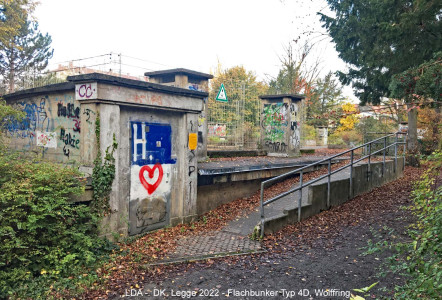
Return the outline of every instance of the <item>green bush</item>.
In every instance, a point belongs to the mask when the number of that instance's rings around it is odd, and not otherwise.
[[[442,292],[442,222],[442,186],[436,182],[442,171],[442,152],[437,152],[428,158],[431,163],[430,167],[416,184],[412,195],[413,199],[411,210],[416,216],[418,220],[413,229],[409,230],[409,235],[412,241],[401,243],[390,245],[399,252],[391,258],[391,267],[393,271],[406,276],[405,284],[396,287],[395,299],[439,299]]]
[[[300,149],[300,153],[303,154],[313,154],[315,153],[315,149]]]
[[[105,252],[107,241],[99,239],[97,227],[98,220],[87,205],[72,204],[68,200],[69,195],[81,193],[83,189],[78,177],[78,172],[71,168],[53,163],[40,162],[22,158],[15,155],[0,153],[0,298],[8,296],[26,298],[47,298],[51,288],[61,290],[71,290],[85,283],[79,279],[70,280],[73,274],[80,274],[87,273],[88,267],[93,267]]]
[[[361,143],[362,141],[362,136],[355,130],[351,130],[349,131],[342,131],[336,132],[329,136],[328,139],[328,144],[331,145],[342,146],[353,147]]]
[[[312,126],[307,124],[303,124],[305,125],[302,128],[301,133],[303,140],[315,140],[316,138],[316,129]]]
[[[216,136],[210,136],[209,138],[208,136],[209,143],[214,144],[220,143],[221,141],[220,137]]]
[[[352,146],[353,147],[361,143],[362,141],[362,136],[355,130],[351,130],[349,131],[345,131],[339,132],[340,135],[342,139],[348,146]]]
[[[334,133],[328,137],[328,143],[329,145],[338,146],[346,146],[346,144],[342,138],[339,134],[340,133]]]

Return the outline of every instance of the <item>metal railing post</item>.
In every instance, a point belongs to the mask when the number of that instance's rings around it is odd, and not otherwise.
[[[261,221],[261,232],[260,234],[262,239],[264,235],[264,225],[265,221],[264,212],[264,204],[263,206],[264,198],[264,190],[265,184],[263,183],[261,183],[260,201],[260,205]]]
[[[398,133],[396,133],[395,136],[395,147],[394,152],[395,150],[395,156],[394,171],[396,174],[397,170],[397,152],[398,148],[397,150],[398,137]]]
[[[367,180],[369,181],[371,177],[371,147],[372,143],[369,143],[369,148],[368,161],[368,165]]]
[[[404,133],[404,136],[403,141],[404,139],[403,144],[404,142],[403,146],[404,144],[403,149],[403,155],[405,158],[406,152],[406,136]]]
[[[406,149],[407,139],[407,134],[404,134],[404,143],[403,154],[404,160],[402,166],[402,171],[404,170],[405,166]]]
[[[382,174],[385,175],[386,167],[387,137],[393,137],[393,133],[389,135],[379,138],[365,144],[353,148],[335,155],[325,158],[321,160],[307,165],[297,169],[266,180],[261,183],[260,200],[261,228],[261,237],[264,237],[265,227],[265,206],[270,204],[277,200],[285,197],[299,190],[298,209],[298,222],[301,222],[303,188],[327,178],[327,208],[330,208],[331,196],[331,175],[340,172],[349,167],[350,167],[350,187],[349,194],[350,198],[354,196],[354,179],[353,177],[355,164],[368,158],[367,182],[371,180],[372,173],[371,169],[371,156],[380,152],[383,151],[383,167]],[[266,185],[273,183],[294,174],[300,174],[299,186],[297,186],[285,192],[264,201],[264,193]],[[328,173],[311,180],[304,183],[303,172],[311,168],[325,163],[327,163]],[[331,164],[333,159],[341,156],[350,152],[350,164],[347,164],[339,168],[332,172]],[[395,133],[395,141],[394,146],[395,150],[395,163],[394,167],[396,173],[398,169],[399,144],[401,144],[399,137],[399,132]],[[356,159],[354,157],[354,151],[360,149],[368,149],[368,154]],[[372,154],[372,145],[378,143],[380,144],[383,139],[384,148],[380,150],[376,150]],[[405,134],[403,140],[404,148],[403,156],[405,156],[407,136]],[[388,149],[393,146],[393,144],[389,144]]]
[[[383,178],[385,173],[386,159],[386,151],[387,137],[384,137],[384,142],[383,157],[383,165],[382,172],[382,176]]]
[[[330,206],[330,197],[331,181],[331,174],[330,176],[331,170],[331,159],[329,159],[328,162],[328,178],[327,195],[327,208],[331,207]]]
[[[354,152],[352,149],[350,159],[350,181],[349,198],[351,199],[353,196],[353,164],[354,156]]]
[[[301,170],[300,173],[300,190],[299,196],[300,194],[298,201],[298,222],[302,221],[301,220],[301,212],[302,198],[302,194],[303,178],[303,170]]]

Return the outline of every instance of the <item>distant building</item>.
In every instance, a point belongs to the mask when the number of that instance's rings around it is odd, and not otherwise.
[[[369,105],[361,106],[356,104],[355,106],[359,112],[358,115],[359,118],[365,118],[372,117],[375,119],[380,119],[384,118],[397,119],[397,115],[391,113],[390,108],[389,110],[388,106],[383,105],[377,106],[373,105]]]

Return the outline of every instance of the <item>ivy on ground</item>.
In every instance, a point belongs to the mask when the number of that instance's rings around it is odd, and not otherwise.
[[[442,152],[435,152],[428,158],[429,168],[425,172],[419,181],[415,184],[415,188],[412,194],[413,198],[413,203],[409,210],[417,217],[417,223],[408,231],[411,241],[392,244],[388,246],[397,250],[397,254],[390,258],[390,265],[392,270],[396,273],[404,275],[406,280],[404,284],[396,287],[395,299],[440,299],[442,292],[442,203],[442,186],[441,182],[442,160]]]

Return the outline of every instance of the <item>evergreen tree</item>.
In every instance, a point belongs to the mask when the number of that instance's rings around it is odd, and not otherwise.
[[[51,38],[48,34],[44,35],[38,30],[38,23],[30,20],[28,11],[24,10],[22,1],[9,1],[2,5],[2,22],[6,24],[11,23],[15,23],[17,19],[23,20],[17,30],[10,30],[0,41],[0,74],[3,78],[4,82],[8,85],[9,92],[14,92],[16,82],[27,72],[37,73],[46,68],[49,60],[53,54],[51,47]]]
[[[332,38],[340,57],[350,65],[349,71],[337,73],[343,85],[351,83],[362,104],[368,103],[379,104],[382,98],[391,96],[390,84],[394,75],[416,67],[432,59],[435,54],[441,50],[442,32],[441,15],[442,1],[422,0],[368,0],[364,1],[352,0],[326,0],[335,16],[330,16],[320,13],[321,20]],[[417,110],[413,107],[409,112],[409,139],[408,149],[411,154],[417,154]],[[419,164],[411,159],[410,164]],[[408,158],[416,157],[413,155]]]
[[[321,13],[321,19],[333,40],[340,57],[351,66],[348,73],[339,72],[340,80],[345,84],[351,83],[355,90],[355,94],[360,98],[362,104],[369,103],[378,104],[382,98],[390,95],[388,87],[393,75],[419,65],[432,58],[436,52],[441,50],[442,32],[441,16],[442,2],[427,0],[412,1],[402,0],[369,0],[365,1],[351,0],[328,0],[329,7],[335,14],[335,18]]]

